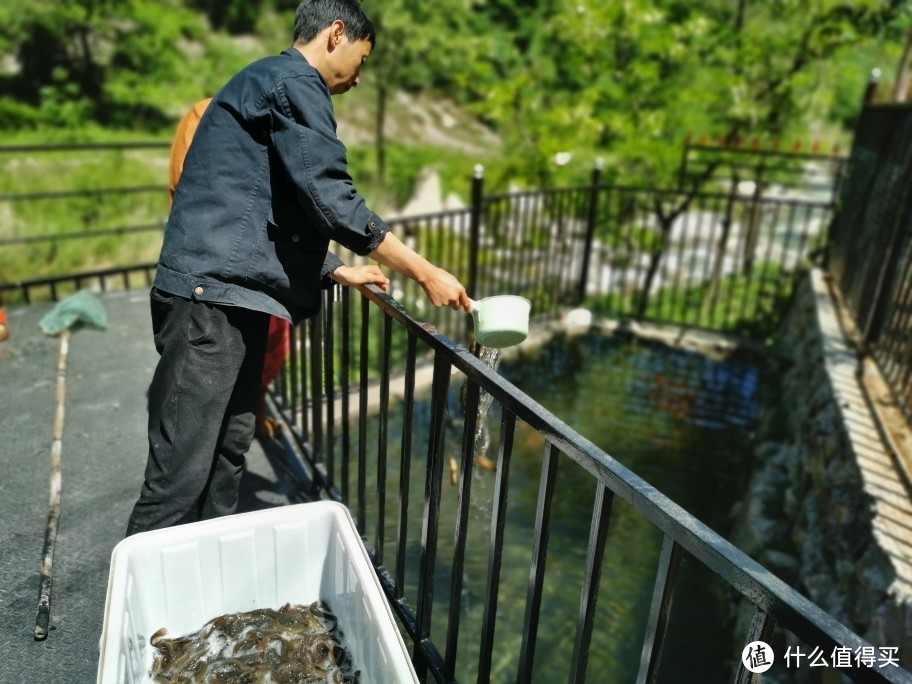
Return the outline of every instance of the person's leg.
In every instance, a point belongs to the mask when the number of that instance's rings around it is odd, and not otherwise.
[[[268,316],[232,307],[220,307],[172,296],[152,290],[153,336],[160,356],[149,391],[149,451],[144,484],[128,525],[127,534],[168,527],[180,521],[194,509],[207,484],[223,432],[226,413],[247,355],[246,343],[252,337],[265,339]],[[253,325],[260,322],[261,334],[245,333],[235,325],[239,321]],[[262,358],[262,341],[254,353]]]
[[[234,513],[236,509],[240,482],[245,468],[246,456],[254,436],[259,397],[261,392],[260,382],[266,345],[267,318],[265,314],[238,309],[232,313],[238,328],[244,331],[244,343],[247,353],[229,402],[217,453],[210,474],[209,480],[199,502],[199,519],[208,519]],[[257,317],[262,317],[262,324]]]
[[[269,330],[262,372],[256,419],[255,435],[272,439],[279,430],[279,423],[274,419],[266,414],[266,395],[267,389],[283,368],[290,349],[290,336],[291,324],[287,320],[274,316],[270,316]]]

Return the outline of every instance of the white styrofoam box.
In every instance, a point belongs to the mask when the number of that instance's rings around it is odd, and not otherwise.
[[[154,654],[149,641],[153,633],[164,626],[170,637],[196,632],[208,621],[221,615],[267,607],[277,609],[286,603],[307,605],[319,599],[326,600],[336,616],[355,669],[361,670],[362,682],[400,683],[418,681],[392,613],[348,510],[336,502],[312,502],[247,513],[133,535],[117,544],[112,553],[101,641],[97,683],[102,684],[131,684],[148,681]]]

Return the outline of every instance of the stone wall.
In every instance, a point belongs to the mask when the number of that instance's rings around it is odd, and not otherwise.
[[[908,670],[912,664],[912,642],[909,637],[912,620],[912,507],[903,473],[875,416],[863,381],[864,365],[840,325],[840,312],[821,271],[814,270],[802,281],[783,327],[772,371],[779,377],[778,395],[762,412],[758,434],[765,437],[756,450],[754,472],[747,496],[738,509],[735,544],[876,647],[900,647],[901,662]]]

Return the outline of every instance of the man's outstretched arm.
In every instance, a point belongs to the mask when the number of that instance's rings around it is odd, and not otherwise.
[[[456,277],[445,270],[433,264],[403,243],[393,233],[387,232],[380,244],[368,255],[376,262],[412,279],[420,285],[435,306],[449,306],[455,310],[462,309],[468,313],[471,309],[471,303],[465,288]]]

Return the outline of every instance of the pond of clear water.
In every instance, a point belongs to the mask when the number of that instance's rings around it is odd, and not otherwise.
[[[712,360],[702,355],[617,335],[609,337],[593,334],[571,340],[558,338],[539,350],[500,364],[499,372],[540,404],[724,537],[732,526],[731,509],[746,490],[759,397],[759,365],[751,359]],[[607,540],[586,681],[625,684],[636,679],[661,544],[661,534],[633,508],[616,498]],[[533,682],[567,682],[579,607],[595,487],[592,477],[569,458],[563,458],[558,471]],[[731,681],[733,663],[742,648],[732,633],[735,594],[698,563],[686,557],[678,577],[659,681],[681,684]],[[540,434],[518,421],[513,453],[491,682],[515,682],[520,651],[544,442]],[[457,679],[462,682],[476,682],[487,572],[495,473],[476,467],[473,475],[469,535],[464,563]],[[447,636],[443,624],[451,602],[449,594],[459,487],[451,483],[449,469],[444,468],[440,539],[436,566],[433,640],[443,652]],[[412,435],[415,464],[411,473],[406,598],[415,604],[427,443],[426,427],[417,427]],[[396,499],[401,433],[396,434],[397,415],[390,414],[387,517],[384,536],[389,555],[396,537]],[[448,456],[460,459],[462,437],[461,378],[453,378],[449,402]],[[496,460],[501,410],[495,401],[485,418],[490,441],[486,456]],[[415,407],[415,426],[426,425],[427,402]],[[395,560],[387,556],[383,562],[392,571]]]

